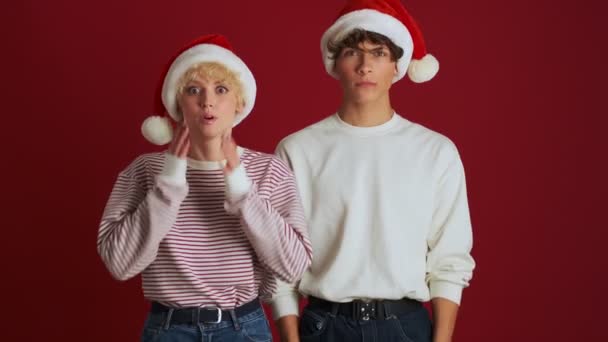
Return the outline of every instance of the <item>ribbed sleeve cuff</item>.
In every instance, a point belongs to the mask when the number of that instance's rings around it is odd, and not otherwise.
[[[430,293],[431,299],[439,297],[449,300],[457,304],[460,304],[463,288],[463,286],[452,283],[444,281],[432,281],[430,284]]]
[[[176,156],[169,153],[165,153],[165,160],[162,171],[159,175],[164,181],[173,185],[182,185],[186,184],[186,179],[187,159],[181,159]]]
[[[252,183],[248,176],[247,176],[245,168],[242,163],[225,177],[226,187],[226,197],[229,203],[233,203],[238,201],[243,198],[249,193]]]
[[[272,299],[272,304],[271,304],[273,312],[273,319],[276,320],[284,316],[290,315],[294,315],[299,316],[299,296],[297,292],[292,293],[279,296]]]

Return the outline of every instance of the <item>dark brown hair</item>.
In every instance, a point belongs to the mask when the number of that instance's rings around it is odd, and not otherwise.
[[[328,42],[328,50],[331,55],[331,59],[337,59],[345,48],[358,48],[359,44],[366,41],[374,44],[386,46],[390,52],[391,61],[397,61],[403,56],[404,50],[395,44],[387,37],[381,34],[374,32],[361,29],[354,29],[344,38],[338,42]]]

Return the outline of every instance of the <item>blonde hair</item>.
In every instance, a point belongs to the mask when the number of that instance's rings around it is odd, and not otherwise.
[[[210,80],[220,82],[224,84],[235,94],[238,106],[245,107],[245,102],[243,94],[243,86],[238,76],[238,74],[229,69],[223,64],[216,62],[204,62],[192,65],[178,81],[177,94],[177,98],[181,97],[188,83],[200,77]],[[180,112],[182,111],[178,108]]]

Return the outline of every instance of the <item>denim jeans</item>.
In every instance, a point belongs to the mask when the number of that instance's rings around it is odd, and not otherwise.
[[[143,342],[223,342],[234,341],[263,342],[272,341],[272,336],[267,319],[262,308],[260,308],[248,314],[238,317],[236,324],[231,320],[223,321],[216,324],[198,323],[200,324],[171,324],[167,325],[165,319],[165,314],[149,314],[144,327],[141,340]]]
[[[351,317],[336,315],[321,309],[312,309],[308,307],[302,313],[299,326],[299,333],[301,342],[340,342],[344,341],[381,342],[428,342],[432,341],[432,324],[427,310],[422,305],[419,309],[403,315],[398,316],[392,315],[385,320],[356,320]]]

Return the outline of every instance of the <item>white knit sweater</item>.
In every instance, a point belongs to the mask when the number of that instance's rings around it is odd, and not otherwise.
[[[394,114],[388,122],[375,127],[355,127],[344,122],[335,114],[284,139],[277,148],[277,155],[288,163],[294,172],[303,204],[313,250],[313,263],[296,286],[281,284],[273,300],[274,318],[298,312],[298,292],[337,302],[346,302],[355,299],[395,299],[407,297],[423,301],[436,297],[442,297],[460,304],[462,289],[468,285],[475,264],[470,254],[472,246],[472,235],[463,167],[457,149],[451,141],[444,136]]]

